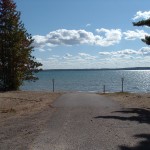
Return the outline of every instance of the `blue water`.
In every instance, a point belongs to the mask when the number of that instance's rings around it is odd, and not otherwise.
[[[22,90],[44,91],[52,91],[53,89],[52,79],[55,79],[55,91],[83,91],[98,92],[102,92],[103,90],[103,86],[104,84],[106,88],[106,92],[118,92],[122,90],[122,85],[121,78],[124,78],[124,91],[129,92],[150,92],[150,70],[144,70],[146,71],[140,70],[136,71],[130,70],[51,70],[47,71],[43,71],[38,73],[37,75],[39,78],[39,80],[35,82],[25,82],[21,89]]]

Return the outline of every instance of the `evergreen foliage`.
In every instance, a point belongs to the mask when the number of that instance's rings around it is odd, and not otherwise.
[[[136,26],[146,26],[150,27],[150,17],[149,19],[136,22],[133,22],[133,25]],[[141,40],[146,43],[148,45],[150,45],[150,36],[146,36],[144,37],[146,38]]]
[[[16,10],[16,4],[12,1],[14,0],[0,0],[0,90],[18,90],[20,85],[22,85],[24,80],[34,81],[38,79],[38,78],[34,76],[34,72],[35,73],[39,71],[39,67],[43,65],[42,64],[37,62],[36,61],[35,57],[32,56],[33,49],[34,47],[32,46],[34,41],[33,40],[30,34],[28,34],[25,28],[23,23],[20,20],[20,12]]]

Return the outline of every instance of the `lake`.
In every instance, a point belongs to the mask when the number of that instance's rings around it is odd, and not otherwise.
[[[39,78],[39,80],[35,82],[24,82],[24,86],[21,86],[21,90],[43,91],[51,91],[53,90],[53,86],[52,79],[55,79],[55,91],[78,91],[99,92],[103,92],[103,86],[105,85],[106,92],[120,92],[122,89],[122,83],[121,79],[124,78],[124,91],[129,92],[150,92],[150,70],[45,70],[47,71],[43,71],[36,74]]]

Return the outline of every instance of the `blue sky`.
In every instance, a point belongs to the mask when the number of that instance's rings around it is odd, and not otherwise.
[[[59,69],[82,68],[105,68],[128,67],[142,67],[149,66],[150,62],[150,47],[139,40],[150,33],[150,28],[146,27],[134,27],[132,24],[133,21],[150,18],[150,0],[126,0],[122,1],[118,0],[31,0],[15,0],[17,6],[17,10],[21,11],[21,19],[25,25],[25,27],[29,33],[31,33],[35,41],[34,44],[35,50],[33,54],[37,60],[43,63],[43,69]]]

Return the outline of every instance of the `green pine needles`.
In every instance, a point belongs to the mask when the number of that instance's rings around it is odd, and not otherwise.
[[[133,25],[136,26],[146,26],[150,27],[150,18],[146,20],[142,20],[137,22],[133,22]],[[148,45],[150,45],[150,36],[145,36],[145,39],[141,39],[142,41]]]
[[[28,34],[25,28],[23,23],[20,20],[20,15],[21,13],[16,10],[16,4],[12,1],[14,0],[0,0],[0,90],[8,91],[9,90],[18,90],[21,85],[22,85],[24,80],[34,81],[38,79],[38,78],[33,75],[40,70],[39,67],[43,65],[42,64],[36,61],[35,57],[32,56],[33,48],[33,42],[34,42],[30,34]]]

